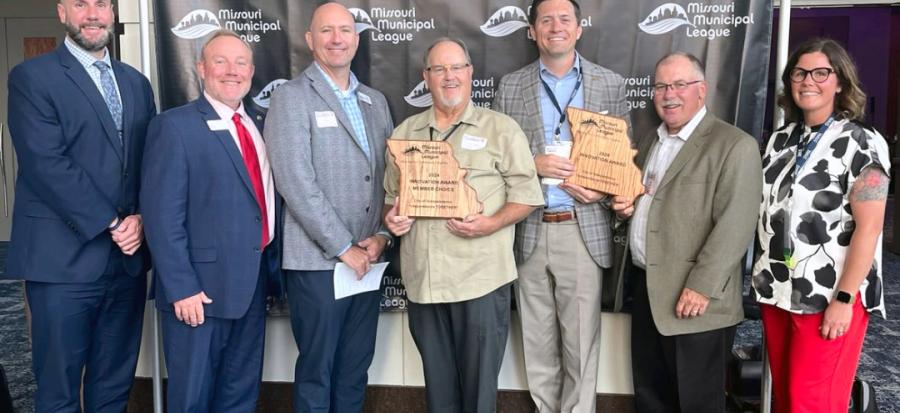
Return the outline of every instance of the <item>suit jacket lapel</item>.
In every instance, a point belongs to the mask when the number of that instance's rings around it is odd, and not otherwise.
[[[122,144],[124,145],[123,152],[126,154],[130,153],[131,147],[133,143],[131,138],[132,132],[131,128],[134,118],[134,106],[133,102],[134,96],[131,86],[121,65],[117,62],[113,60],[112,64],[116,79],[120,95],[120,99],[123,109],[123,117],[122,121],[123,129]],[[130,156],[124,156],[126,167]]]
[[[374,122],[375,118],[373,112],[373,108],[371,103],[360,101],[358,104],[363,115],[364,127],[366,130],[366,136],[371,154],[372,156],[368,157],[371,175],[375,177],[375,170],[377,162],[375,162],[375,157],[379,155],[375,151],[378,146],[373,140],[373,136],[374,134],[370,126],[375,124]],[[360,93],[359,89],[357,93]],[[371,101],[371,96],[369,96],[369,97]]]
[[[358,142],[358,138],[355,134],[352,124],[347,117],[333,90],[326,80],[315,65],[311,65],[307,70],[307,75],[310,77],[313,88],[326,103],[329,108],[335,115],[337,119],[342,126],[351,137],[356,145],[362,150]]]
[[[209,130],[222,145],[229,157],[241,180],[251,196],[255,199],[255,194],[242,156],[239,149],[235,143],[233,138],[228,130],[223,130],[213,131]],[[221,120],[218,114],[212,107],[205,97],[201,96],[197,102],[197,107],[204,121],[215,120]]]
[[[705,142],[709,139],[710,130],[712,125],[711,114],[707,113],[671,163],[658,187],[658,190],[671,182],[674,178],[685,165],[699,154],[705,146]]]
[[[526,130],[527,135],[531,137],[531,146],[535,149],[535,153],[544,153],[546,143],[544,138],[543,121],[540,99],[540,84],[541,80],[539,76],[540,67],[537,61],[532,64],[532,68],[527,70],[522,89],[524,108],[524,113],[533,113],[535,116],[526,117],[526,124],[522,126]]]
[[[66,74],[82,91],[98,116],[105,131],[108,141],[116,149],[115,152],[121,161],[123,160],[122,145],[119,140],[116,128],[108,107],[96,85],[81,64],[65,49],[66,45],[62,45],[56,50],[60,58],[61,65],[67,68]]]

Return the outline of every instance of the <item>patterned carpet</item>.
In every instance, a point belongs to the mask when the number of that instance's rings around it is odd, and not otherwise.
[[[873,384],[877,393],[878,405],[882,413],[900,413],[900,332],[900,284],[896,278],[900,273],[900,256],[886,251],[884,259],[885,291],[888,319],[871,318],[857,375]],[[16,412],[25,413],[33,411],[32,399],[35,388],[34,378],[31,372],[31,356],[28,342],[23,300],[24,288],[21,282],[0,281],[0,363],[6,371]],[[760,343],[760,325],[758,321],[746,321],[738,328],[737,347]],[[0,269],[5,267],[6,243],[0,243]],[[888,218],[885,233],[889,234],[893,223]],[[891,205],[887,217],[891,217]]]

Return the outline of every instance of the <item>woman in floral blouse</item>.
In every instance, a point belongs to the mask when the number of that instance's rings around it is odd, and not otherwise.
[[[753,272],[753,288],[760,305],[772,375],[776,413],[821,412],[846,412],[853,381],[870,313],[884,317],[882,270],[882,230],[889,179],[890,162],[886,142],[876,130],[863,124],[865,96],[860,87],[856,69],[848,54],[838,43],[828,39],[815,39],[801,44],[790,57],[782,77],[784,94],[778,99],[789,123],[770,136],[763,159],[764,187],[757,234],[757,257]]]

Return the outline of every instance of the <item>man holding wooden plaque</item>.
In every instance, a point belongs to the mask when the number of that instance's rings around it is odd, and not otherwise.
[[[526,216],[543,201],[527,140],[516,123],[507,116],[474,105],[471,101],[472,64],[464,44],[458,39],[441,38],[426,51],[423,76],[435,102],[431,108],[404,121],[393,133],[387,156],[385,178],[385,224],[393,234],[404,237],[401,246],[401,271],[409,300],[409,328],[423,360],[428,411],[494,412],[498,377],[507,339],[512,281],[518,277],[513,255],[513,225]],[[409,204],[422,202],[433,211],[447,199],[427,195],[427,187],[439,192],[474,190],[482,212],[449,219],[398,215],[399,210],[417,207]],[[408,173],[418,168],[402,166],[417,159],[421,162],[447,162],[450,173],[444,177]],[[403,187],[420,186],[417,200],[404,199]],[[465,171],[464,185],[457,185],[452,181],[462,181],[456,168]],[[398,146],[394,141],[414,141],[415,145]]]
[[[599,355],[601,294],[604,271],[612,266],[612,218],[606,194],[569,182],[575,175],[575,163],[569,159],[573,141],[566,108],[582,108],[595,113],[604,113],[619,124],[619,147],[628,154],[632,153],[627,137],[630,123],[623,78],[609,70],[589,62],[576,52],[575,45],[581,34],[579,5],[573,0],[534,0],[529,13],[530,33],[539,50],[539,60],[503,77],[493,103],[496,110],[508,114],[520,124],[529,140],[537,170],[543,182],[544,205],[516,226],[515,254],[520,274],[517,291],[517,302],[522,325],[527,378],[532,398],[540,412],[595,412]]]

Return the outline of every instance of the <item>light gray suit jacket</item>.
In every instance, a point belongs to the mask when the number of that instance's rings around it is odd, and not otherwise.
[[[493,102],[492,108],[511,117],[519,123],[529,140],[531,150],[533,154],[543,154],[545,150],[545,140],[540,101],[540,93],[539,60],[516,71],[503,76]],[[592,63],[581,57],[585,110],[597,112],[608,111],[608,114],[625,118],[630,132],[631,124],[623,78],[619,75],[607,69]],[[608,268],[612,265],[612,250],[611,230],[612,216],[610,210],[599,203],[581,204],[576,201],[575,210],[583,241],[594,261],[601,267]],[[543,209],[538,208],[517,225],[514,248],[517,263],[524,263],[533,252],[540,234]],[[544,194],[547,188],[543,186]]]
[[[719,119],[708,112],[676,156],[660,182],[648,213],[646,241],[647,287],[652,315],[658,330],[664,335],[695,333],[735,325],[743,319],[742,292],[742,260],[754,235],[762,189],[761,161],[757,142],[743,131]],[[708,308],[702,316],[685,319],[675,318],[675,306],[684,286],[711,298]],[[636,162],[644,168],[657,137],[655,129],[641,141]]]
[[[385,142],[394,128],[386,100],[380,92],[361,84],[357,89],[359,105],[364,119],[367,138],[371,154],[370,160],[357,142],[352,124],[320,70],[311,64],[301,75],[279,87],[273,95],[267,117],[265,136],[268,153],[278,191],[285,200],[283,269],[312,271],[333,269],[339,253],[347,246],[383,230],[381,215],[384,198],[383,182]],[[337,125],[327,125],[328,112],[337,118]],[[323,120],[317,123],[316,111]]]

